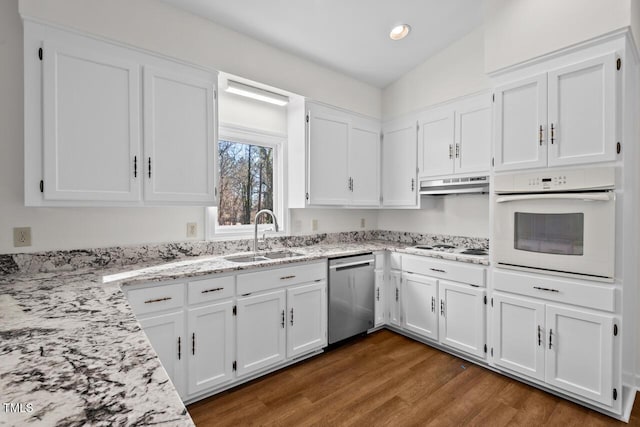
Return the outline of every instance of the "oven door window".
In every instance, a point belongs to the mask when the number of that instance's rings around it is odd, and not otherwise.
[[[583,255],[584,243],[584,213],[550,214],[515,212],[514,248],[519,250],[558,255]]]

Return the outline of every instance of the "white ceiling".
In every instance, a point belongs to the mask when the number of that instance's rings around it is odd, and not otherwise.
[[[385,87],[438,51],[465,35],[482,23],[482,1],[478,0],[163,0],[168,3],[206,18],[216,23],[232,29],[380,88]],[[401,22],[412,26],[412,33],[402,41],[392,41],[388,36],[390,29]]]

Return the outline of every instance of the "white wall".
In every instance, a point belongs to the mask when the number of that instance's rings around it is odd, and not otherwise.
[[[81,30],[239,76],[375,117],[380,117],[380,90],[364,83],[278,49],[157,0],[20,0],[20,13],[27,16]]]
[[[166,54],[217,68],[305,94],[370,115],[379,116],[380,90],[284,53],[243,36],[151,0],[127,1],[29,1],[20,2],[23,11],[39,18],[86,30]],[[0,145],[0,253],[28,252],[46,250],[84,248],[186,240],[186,222],[198,223],[198,239],[204,239],[204,209],[199,207],[133,208],[25,208],[23,197],[23,46],[22,25],[18,10],[18,0],[2,0],[0,4]],[[220,94],[220,121],[286,133],[286,116],[267,105]],[[27,248],[13,248],[12,227],[28,226],[32,228],[32,246]],[[314,78],[309,80],[302,78],[302,73]]]
[[[424,108],[424,107],[490,88],[490,82],[484,71],[484,40],[482,28],[478,28],[459,40],[430,58],[385,88],[382,93],[382,115],[385,120]]]
[[[630,25],[631,3],[638,3],[636,0],[485,0],[485,68],[488,73],[600,35]]]
[[[376,209],[371,210],[331,209],[291,209],[291,234],[296,235],[303,235],[317,233],[326,233],[348,231],[353,231],[374,230],[379,228],[378,223],[379,213]],[[317,220],[317,230],[313,230],[312,223],[313,219]],[[365,226],[361,228],[361,219],[365,219]]]
[[[430,196],[422,196],[422,210],[382,210],[378,216],[378,229],[383,230],[435,234],[458,235],[463,236],[489,238],[489,195],[467,194],[466,195]]]

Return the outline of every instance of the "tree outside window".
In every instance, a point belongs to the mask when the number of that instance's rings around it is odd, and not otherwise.
[[[270,147],[237,142],[221,139],[218,144],[220,184],[219,189],[218,222],[219,226],[232,226],[253,224],[255,214],[262,209],[274,209],[274,149]],[[262,221],[271,222],[271,217],[264,217]]]

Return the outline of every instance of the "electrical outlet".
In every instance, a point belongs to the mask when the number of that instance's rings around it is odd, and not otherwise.
[[[14,247],[26,247],[31,246],[31,227],[18,227],[13,229],[13,235]]]
[[[187,229],[186,236],[189,238],[193,238],[197,237],[197,223],[193,222],[189,222],[191,223],[187,223]]]
[[[365,228],[365,223],[366,225],[365,218],[361,218],[360,221],[360,228]]]
[[[316,219],[312,219],[312,231],[317,231],[318,229],[318,220]]]

